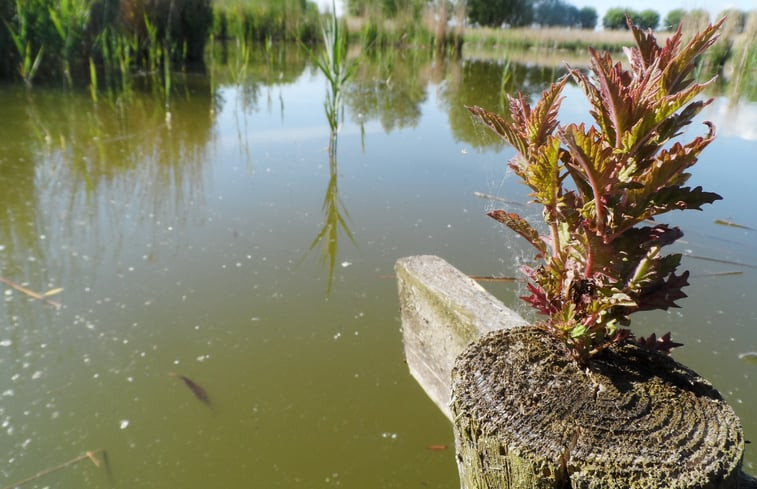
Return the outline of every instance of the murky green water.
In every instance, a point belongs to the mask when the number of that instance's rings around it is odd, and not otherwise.
[[[168,120],[162,98],[144,93],[92,103],[86,95],[42,88],[0,87],[0,276],[38,293],[61,287],[65,291],[47,298],[62,307],[36,300],[2,283],[0,290],[0,487],[95,449],[107,449],[110,473],[84,461],[30,483],[28,487],[362,487],[459,487],[452,450],[431,450],[431,445],[453,445],[450,426],[408,374],[403,358],[393,264],[399,256],[437,253],[471,275],[515,275],[525,245],[483,214],[495,205],[474,195],[478,191],[525,203],[527,191],[504,167],[513,150],[499,146],[471,122],[462,104],[499,105],[499,87],[537,93],[561,71],[517,65],[512,75],[503,79],[501,66],[490,62],[439,62],[386,53],[379,63],[366,63],[348,90],[345,123],[339,135],[336,166],[329,164],[329,129],[323,112],[324,80],[296,53],[269,54],[250,67],[235,65],[215,74],[213,97],[208,79],[189,78],[173,96]],[[757,313],[753,306],[757,284],[757,231],[715,224],[717,218],[757,229],[752,194],[757,171],[757,104],[718,99],[701,117],[714,120],[721,136],[705,153],[691,180],[723,195],[725,200],[698,213],[672,215],[687,234],[679,248],[694,256],[743,263],[729,264],[687,257],[684,263],[694,276],[682,309],[638,318],[635,323],[641,331],[670,331],[687,346],[674,355],[714,382],[743,419],[747,439],[757,440],[757,366],[738,358],[739,353],[757,350]],[[170,371],[185,375],[206,389],[212,404],[204,405]],[[571,87],[563,111],[568,119],[583,118],[584,104]],[[518,309],[518,286],[494,284],[488,289]],[[744,459],[747,470],[756,472],[757,454],[751,444]],[[336,243],[316,238],[336,228]],[[341,216],[355,240],[336,223]]]

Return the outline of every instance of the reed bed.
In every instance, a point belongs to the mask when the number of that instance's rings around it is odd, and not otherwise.
[[[296,0],[216,0],[213,4],[214,18],[212,30],[215,39],[225,40],[230,39],[239,39],[247,41],[291,41],[304,42],[310,44],[319,40],[321,16],[315,3]]]
[[[499,47],[523,49],[584,50],[590,46],[599,50],[618,51],[634,42],[631,32],[626,30],[615,30],[599,31],[583,29],[575,29],[559,27],[545,28],[522,28],[500,29],[484,27],[466,28],[464,37],[466,46],[478,46],[488,48]],[[663,43],[668,36],[663,33],[657,38]]]

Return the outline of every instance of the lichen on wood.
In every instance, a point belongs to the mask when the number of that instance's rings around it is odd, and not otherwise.
[[[629,343],[609,350],[581,367],[564,353],[564,345],[537,328],[528,327],[490,333],[465,350],[458,359],[452,375],[452,408],[462,487],[467,489],[562,488],[738,488],[744,444],[740,421],[713,386],[694,372],[665,355]]]

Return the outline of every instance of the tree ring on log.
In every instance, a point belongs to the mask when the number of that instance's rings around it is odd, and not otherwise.
[[[563,345],[546,333],[533,327],[522,327],[488,334],[472,344],[458,358],[452,374],[452,402],[459,469],[463,489],[499,488],[736,488],[744,449],[743,433],[739,419],[713,386],[694,372],[667,356],[630,343],[607,350],[581,367],[569,358]]]

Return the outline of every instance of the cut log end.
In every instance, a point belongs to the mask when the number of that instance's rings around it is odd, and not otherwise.
[[[527,327],[490,333],[468,348],[458,359],[452,375],[452,404],[461,481],[464,488],[659,488],[738,488],[744,441],[739,419],[709,382],[667,356],[629,344],[606,352],[582,368],[569,359],[560,343],[537,329]]]

